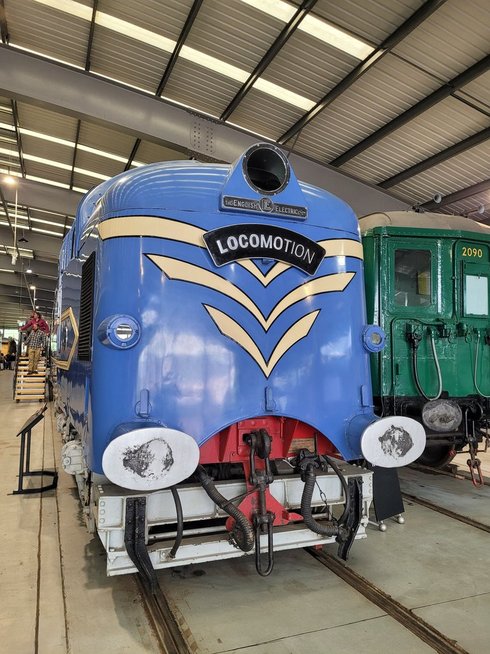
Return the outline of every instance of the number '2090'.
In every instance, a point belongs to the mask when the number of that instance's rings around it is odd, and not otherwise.
[[[462,249],[462,256],[468,256],[482,258],[483,256],[483,250],[480,248],[472,247],[468,247],[464,246]]]

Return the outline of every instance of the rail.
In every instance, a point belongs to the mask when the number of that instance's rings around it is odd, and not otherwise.
[[[440,632],[417,615],[363,577],[331,555],[312,548],[307,548],[306,551],[323,565],[380,608],[440,654],[469,654],[463,648]]]
[[[174,612],[171,608],[163,590],[158,583],[155,592],[151,592],[139,574],[134,575],[145,609],[163,653],[166,654],[191,654],[195,653],[197,648],[187,627],[184,634],[179,624]]]

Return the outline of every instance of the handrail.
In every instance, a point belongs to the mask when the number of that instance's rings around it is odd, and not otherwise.
[[[19,329],[18,334],[17,345],[17,349],[15,359],[14,375],[13,380],[12,395],[12,399],[15,399],[19,363],[22,349],[22,333]]]

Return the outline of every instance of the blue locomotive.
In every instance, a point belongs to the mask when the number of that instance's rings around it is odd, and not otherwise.
[[[123,173],[93,189],[82,199],[75,222],[62,245],[57,306],[58,423],[65,440],[61,456],[65,470],[75,475],[88,523],[99,535],[107,551],[108,575],[140,570],[151,580],[155,568],[233,557],[255,552],[257,570],[264,575],[272,570],[274,551],[338,541],[339,555],[345,558],[354,538],[364,536],[372,493],[371,472],[359,462],[390,468],[414,461],[425,448],[425,430],[409,417],[375,418],[368,356],[384,347],[384,333],[379,327],[366,324],[362,254],[357,218],[349,207],[333,195],[297,180],[283,152],[271,144],[256,144],[231,166],[180,161],[154,164]]]

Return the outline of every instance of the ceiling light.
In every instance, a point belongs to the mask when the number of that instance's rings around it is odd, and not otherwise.
[[[35,290],[36,288],[36,286],[32,285],[29,286],[30,290]]]
[[[18,181],[15,176],[9,173],[9,174],[4,175],[3,179],[4,183],[10,186],[16,186],[18,182]]]
[[[35,232],[46,234],[59,237],[63,237],[63,233],[47,230],[39,228],[32,228],[32,231]]]
[[[32,274],[32,272],[33,272],[31,268],[27,268],[25,272],[28,274]]]
[[[298,26],[298,30],[302,31],[319,40],[332,46],[357,58],[363,60],[374,51],[374,48],[365,42],[338,28],[324,20],[311,14],[307,14]],[[289,22],[294,15],[298,8],[282,0],[240,0],[244,3],[257,9],[270,16],[272,16],[285,23]]]
[[[95,23],[115,32],[149,45],[171,54],[175,49],[177,42],[161,35],[97,10],[95,19]],[[179,56],[185,59],[243,84],[249,78],[251,71],[243,70],[224,61],[185,45],[181,49]],[[294,106],[314,106],[313,102],[308,99],[288,91],[288,90],[264,80],[262,85],[253,85],[259,90]],[[71,0],[34,0],[39,3],[60,10],[88,21],[92,19],[92,11],[90,7]],[[268,6],[274,3],[261,0],[261,4]],[[300,98],[301,104],[297,105]],[[292,13],[296,11],[295,6]]]
[[[20,127],[19,132],[23,135],[29,136],[68,147],[74,149],[76,144],[78,150],[86,152],[105,158],[123,163],[127,162],[129,156],[124,156],[118,155],[81,144],[82,143],[75,144],[75,142],[25,128]],[[0,129],[14,129],[14,128],[5,123],[0,123]],[[140,162],[132,162],[135,166],[144,164]]]

